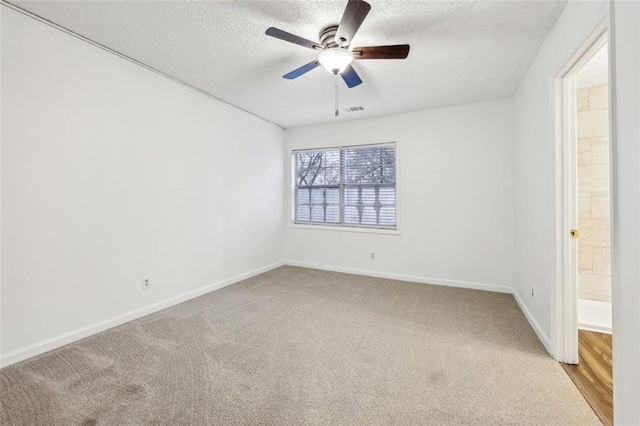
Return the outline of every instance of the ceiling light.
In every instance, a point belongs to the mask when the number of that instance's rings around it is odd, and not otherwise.
[[[333,74],[338,74],[345,70],[347,66],[349,66],[353,60],[352,53],[345,49],[336,47],[337,48],[330,48],[323,51],[319,54],[318,60],[324,67],[328,71]]]

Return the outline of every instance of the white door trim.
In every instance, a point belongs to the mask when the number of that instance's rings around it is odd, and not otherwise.
[[[588,38],[582,46],[554,79],[555,92],[556,180],[556,272],[555,316],[553,340],[554,356],[559,362],[578,364],[577,271],[577,241],[568,234],[572,228],[577,228],[577,151],[576,126],[577,116],[575,75],[607,42],[608,23],[605,19]]]

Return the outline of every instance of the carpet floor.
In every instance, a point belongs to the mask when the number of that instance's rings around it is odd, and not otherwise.
[[[444,425],[596,425],[600,422],[559,364],[546,353],[511,295],[396,281],[285,266],[0,370],[0,425],[242,425]]]

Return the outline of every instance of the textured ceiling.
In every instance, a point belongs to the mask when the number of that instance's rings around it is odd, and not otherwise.
[[[264,35],[265,29],[273,26],[312,40],[317,40],[319,31],[327,25],[339,22],[347,1],[159,1],[15,1],[11,3],[222,99],[285,127],[289,127],[413,111],[511,96],[534,58],[544,37],[555,21],[567,1],[490,1],[406,1],[368,0],[372,8],[351,46],[361,46],[408,43],[412,47],[407,60],[358,60],[354,66],[365,83],[350,90],[340,81],[340,118],[334,118],[334,77],[320,67],[295,80],[284,80],[282,75],[316,58],[316,52]],[[364,111],[349,113],[344,108],[363,105]]]

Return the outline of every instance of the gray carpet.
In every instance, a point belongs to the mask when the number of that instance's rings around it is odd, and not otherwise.
[[[291,267],[283,267],[9,367],[0,370],[0,424],[5,425],[123,425],[127,424],[204,425],[369,425],[468,424],[585,425],[600,423],[562,368],[547,355],[511,295],[417,284]]]

